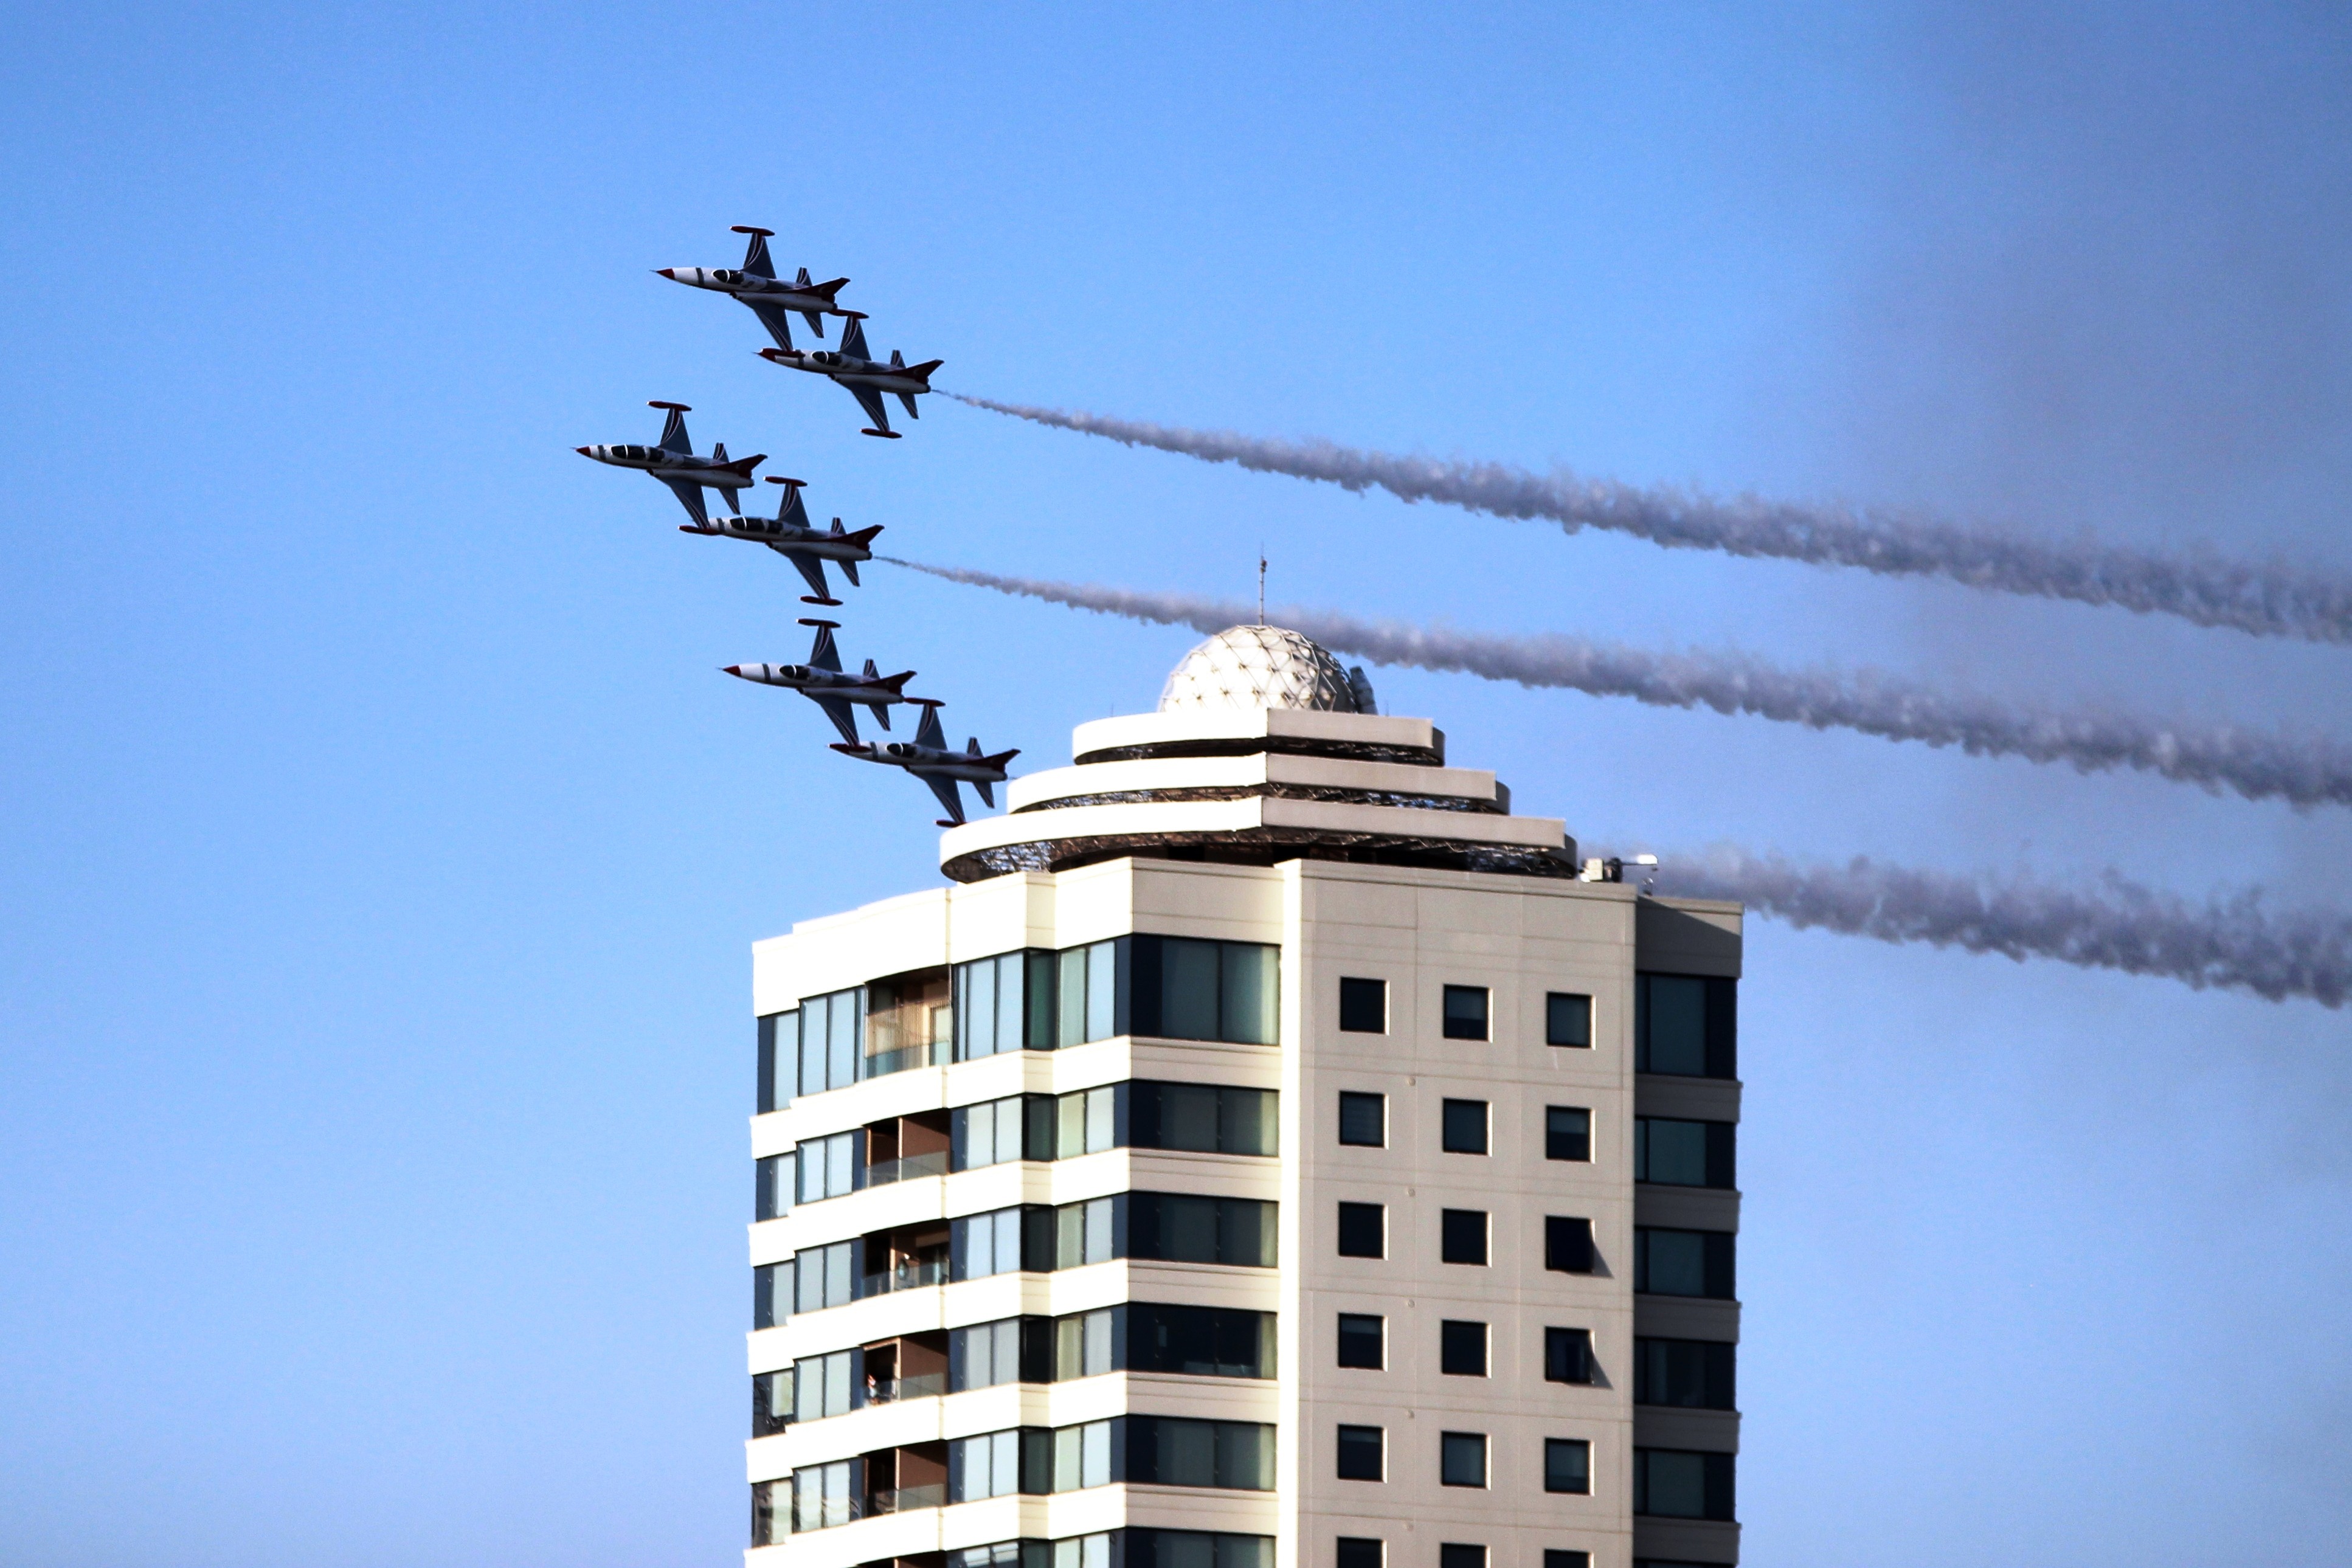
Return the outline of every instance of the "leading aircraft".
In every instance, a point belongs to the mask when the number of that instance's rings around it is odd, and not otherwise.
[[[1007,764],[1019,754],[1018,748],[984,756],[975,737],[971,738],[965,752],[948,750],[937,711],[942,704],[938,699],[907,699],[925,709],[913,743],[833,744],[831,748],[864,761],[897,766],[925,781],[950,813],[936,825],[951,828],[966,821],[957,783],[971,782],[984,804],[993,808],[992,784],[1005,780]]]
[[[746,664],[724,667],[724,672],[749,681],[796,690],[816,703],[852,747],[859,744],[852,705],[867,706],[884,731],[889,728],[888,706],[922,700],[905,697],[901,688],[917,673],[910,670],[888,676],[881,676],[873,660],[866,660],[862,675],[845,674],[832,632],[840,623],[828,621],[803,619],[798,623],[818,629],[807,664],[793,665]]]
[[[845,533],[838,517],[834,518],[830,533],[812,527],[801,496],[804,481],[769,475],[765,482],[787,487],[776,518],[732,516],[679,527],[682,532],[738,538],[765,544],[792,561],[814,591],[814,596],[803,596],[803,602],[835,607],[842,602],[830,596],[823,563],[832,559],[853,586],[858,586],[857,563],[872,559],[871,541],[884,528],[881,524]]]
[[[745,225],[733,225],[732,232],[751,235],[745,260],[740,268],[664,267],[656,274],[688,286],[726,293],[751,309],[783,350],[793,350],[789,317],[796,311],[805,319],[813,333],[821,340],[824,336],[824,315],[855,315],[835,304],[835,294],[850,281],[846,277],[817,284],[804,267],[790,284],[778,279],[766,245],[773,231]]]
[[[899,434],[890,429],[882,393],[896,393],[911,418],[919,417],[915,396],[931,392],[928,378],[944,361],[935,360],[915,366],[907,365],[898,350],[894,350],[887,365],[872,361],[862,328],[863,314],[845,311],[847,320],[838,351],[804,352],[786,347],[760,350],[761,356],[778,365],[827,376],[851,392],[873,423],[860,434],[896,440]]]
[[[654,447],[632,444],[593,444],[574,448],[579,453],[604,464],[646,471],[670,487],[697,524],[709,523],[702,490],[705,486],[721,492],[730,511],[740,510],[739,491],[752,483],[751,470],[765,459],[764,453],[730,462],[722,442],[707,457],[694,455],[683,416],[689,405],[653,400],[648,406],[668,412],[660,441]]]

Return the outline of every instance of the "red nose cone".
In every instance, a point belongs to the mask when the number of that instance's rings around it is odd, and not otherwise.
[[[723,672],[740,677],[741,674],[740,666],[723,666]]]
[[[593,455],[591,449],[585,445],[575,448],[575,451],[579,454],[584,455]]]
[[[666,267],[659,269],[656,269],[660,276],[675,280],[675,269]]]

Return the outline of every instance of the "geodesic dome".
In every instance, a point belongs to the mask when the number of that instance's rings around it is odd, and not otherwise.
[[[1298,632],[1265,624],[1231,627],[1197,644],[1171,672],[1158,704],[1160,712],[1202,707],[1251,709],[1277,708],[1350,713],[1370,711],[1370,687],[1359,670],[1353,678],[1326,650]]]

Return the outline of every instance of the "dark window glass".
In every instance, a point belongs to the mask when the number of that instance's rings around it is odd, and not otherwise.
[[[1336,1543],[1335,1568],[1383,1568],[1383,1542],[1376,1538],[1339,1537]]]
[[[1271,1490],[1274,1483],[1274,1427],[1259,1423],[1132,1416],[1121,1419],[1125,1438],[1125,1479],[1132,1483],[1212,1487],[1234,1490]]]
[[[1337,1478],[1344,1479],[1379,1481],[1383,1479],[1383,1430],[1378,1427],[1341,1425],[1338,1428],[1337,1453]]]
[[[1544,1461],[1544,1488],[1547,1492],[1585,1494],[1591,1491],[1590,1444],[1585,1440],[1549,1438],[1545,1440]]]
[[[1735,1300],[1734,1236],[1730,1233],[1637,1227],[1635,1238],[1635,1291],[1639,1292]]]
[[[1587,1162],[1591,1160],[1591,1113],[1586,1108],[1550,1106],[1546,1111],[1546,1156],[1547,1160]]]
[[[1381,1147],[1385,1145],[1385,1095],[1372,1092],[1341,1092],[1339,1095],[1339,1143],[1347,1145]]]
[[[1276,1154],[1276,1092],[1206,1084],[1137,1081],[1127,1086],[1129,1124],[1127,1134],[1117,1142],[1137,1147],[1231,1154],[1270,1155]]]
[[[1442,1146],[1444,1152],[1486,1155],[1488,1152],[1488,1103],[1484,1101],[1445,1099],[1442,1108]]]
[[[1441,1481],[1444,1486],[1484,1488],[1487,1483],[1487,1441],[1486,1434],[1446,1432],[1441,1436]]]
[[[798,1040],[798,1014],[789,1011],[761,1017],[758,1021],[756,1113],[764,1114],[782,1108],[791,1101]]]
[[[1544,1339],[1546,1381],[1589,1385],[1594,1381],[1590,1333],[1583,1329],[1560,1327],[1546,1327]]]
[[[1274,1376],[1274,1315],[1255,1311],[1177,1304],[1137,1302],[1111,1310],[1116,1320],[1123,1312],[1123,1322],[1114,1337],[1120,1342],[1118,1360],[1129,1370],[1200,1375],[1263,1378]]]
[[[1552,992],[1547,995],[1547,1044],[1559,1047],[1590,1048],[1591,1042],[1591,998],[1584,995]]]
[[[1488,1375],[1487,1361],[1488,1326],[1483,1322],[1444,1320],[1441,1324],[1441,1370],[1443,1375],[1484,1377]]]
[[[756,1437],[769,1436],[782,1430],[792,1421],[793,1407],[793,1372],[786,1369],[755,1375],[752,1379],[752,1436]]]
[[[1637,1117],[1635,1124],[1635,1180],[1654,1184],[1730,1189],[1735,1186],[1735,1124],[1727,1123],[1645,1117]]]
[[[1344,977],[1339,980],[1340,1029],[1343,1032],[1386,1033],[1387,984],[1384,979]]]
[[[1489,1039],[1488,1014],[1489,994],[1486,988],[1447,985],[1443,989],[1443,1035],[1449,1039],[1484,1040]]]
[[[754,1484],[751,1490],[751,1544],[756,1548],[783,1542],[788,1530],[786,1522],[778,1519],[779,1504],[789,1515],[790,1480],[772,1480]]]
[[[794,1166],[793,1157],[789,1155],[761,1157],[755,1165],[755,1221],[765,1221],[776,1218],[790,1209],[790,1190]]]
[[[1635,1023],[1636,1071],[1644,1072],[1729,1079],[1736,1076],[1736,982],[1726,978],[1642,974],[1635,977]]]
[[[1484,1211],[1447,1209],[1442,1211],[1441,1256],[1444,1263],[1486,1265],[1487,1261],[1487,1214]]]
[[[1108,1558],[1125,1568],[1275,1568],[1273,1537],[1248,1534],[1131,1527],[1113,1534]],[[1055,1542],[1034,1539],[1018,1543],[1026,1550],[1018,1563],[958,1563],[958,1553],[948,1553],[948,1568],[1050,1568],[1054,1562],[1093,1561],[1092,1552],[1057,1551]],[[1068,1541],[1076,1548],[1086,1537]]]
[[[1130,984],[1121,1012],[1124,1028],[1111,1032],[1263,1044],[1276,1044],[1279,994],[1279,949],[1274,946],[1138,935],[1119,941]]]
[[[1634,1512],[1643,1515],[1728,1521],[1734,1521],[1734,1459],[1732,1455],[1646,1448],[1634,1449]]]
[[[1728,1343],[1643,1337],[1635,1340],[1633,1399],[1636,1404],[1722,1410],[1736,1409],[1735,1372],[1736,1346]]]
[[[1162,1193],[1138,1192],[1125,1196],[1117,1211],[1124,1217],[1124,1237],[1107,1256],[1270,1268],[1276,1266],[1276,1206],[1272,1202]]]
[[[1341,1367],[1377,1370],[1384,1369],[1384,1319],[1378,1314],[1338,1313],[1338,1365]]]
[[[1581,1550],[1545,1549],[1542,1568],[1591,1568],[1590,1553]]]
[[[1385,1256],[1384,1205],[1342,1201],[1338,1206],[1338,1253],[1343,1257],[1381,1258]]]
[[[1487,1548],[1482,1544],[1449,1542],[1441,1544],[1439,1568],[1487,1568]]]
[[[789,1271],[790,1264],[772,1264],[755,1267],[754,1271],[753,1329],[763,1329],[776,1326],[785,1314],[779,1312],[780,1303],[788,1313],[791,1285],[789,1273],[785,1272],[779,1290],[779,1271]]]
[[[1591,1219],[1582,1218],[1547,1217],[1545,1223],[1545,1267],[1548,1270],[1588,1274],[1594,1272],[1595,1254]]]

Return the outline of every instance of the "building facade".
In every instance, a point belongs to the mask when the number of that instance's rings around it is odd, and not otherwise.
[[[1368,685],[1295,633],[1235,627],[1190,654],[1154,714],[1080,726],[1072,766],[1014,781],[1006,813],[942,835],[949,885],[807,923],[753,949],[759,1053],[749,1568],[1598,1568],[1735,1563],[1738,906],[1654,898],[1579,862],[1559,821],[1516,817],[1493,775],[1445,767],[1443,737],[1426,721],[1373,714]]]

